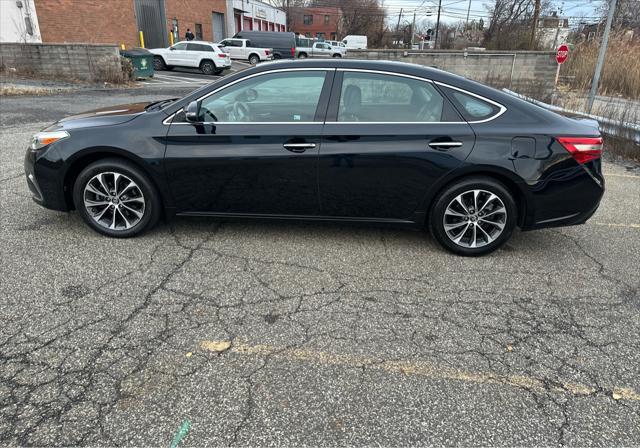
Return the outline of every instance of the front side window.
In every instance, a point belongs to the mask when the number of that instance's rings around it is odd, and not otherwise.
[[[295,71],[264,74],[242,81],[204,99],[200,105],[199,120],[206,122],[309,122],[314,120],[320,96],[326,75],[326,71]]]
[[[442,121],[444,99],[430,82],[398,76],[361,72],[344,72],[338,114],[338,122],[437,122]]]

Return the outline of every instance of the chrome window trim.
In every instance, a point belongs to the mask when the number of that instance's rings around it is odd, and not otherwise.
[[[301,68],[297,68],[275,69],[252,74],[235,80],[198,98],[193,101],[201,101],[214,94],[240,82],[248,79],[267,74],[282,72],[315,71],[323,71],[328,72],[337,70],[334,68],[315,68],[303,67]],[[199,124],[284,124],[323,124],[323,121],[303,122],[233,122],[221,122],[204,122]],[[174,116],[183,111],[185,107],[183,107],[172,114],[163,121],[163,125],[171,125],[170,121],[174,118]],[[175,123],[175,125],[192,125],[192,123]]]
[[[506,112],[507,108],[503,105],[497,102],[480,95],[468,91],[439,81],[434,81],[435,83],[444,87],[452,89],[480,99],[491,104],[492,104],[500,109],[498,113],[486,119],[471,121],[467,122],[471,124],[484,123],[493,120]]]
[[[406,122],[340,122],[336,121],[328,122],[326,123],[365,124],[449,124],[467,123],[472,124],[484,123],[493,120],[506,112],[507,108],[503,105],[492,100],[464,89],[441,82],[418,76],[380,70],[362,69],[342,68],[338,68],[337,71],[348,72],[362,72],[404,77],[439,85],[445,87],[450,88],[480,99],[493,105],[499,108],[499,112],[483,120],[452,122],[445,122],[441,121],[437,122],[412,121]]]
[[[373,122],[353,121],[340,121],[282,122],[204,122],[200,124],[214,125],[229,125],[254,124],[258,125],[267,124],[337,124],[341,125],[346,124],[350,125],[363,124],[371,125],[374,124],[419,124],[423,125],[432,124],[436,124],[440,125],[468,123],[469,124],[476,124],[485,123],[493,120],[505,113],[507,109],[504,105],[483,96],[449,84],[413,75],[380,70],[349,68],[317,68],[306,67],[300,68],[275,69],[250,75],[238,79],[196,99],[195,101],[200,101],[216,93],[241,81],[266,74],[281,72],[304,71],[322,71],[361,72],[388,75],[408,78],[439,85],[448,88],[459,91],[489,103],[499,108],[499,112],[492,116],[483,120],[451,122],[439,121],[435,122],[415,121],[377,121]],[[185,108],[181,108],[162,121],[164,125],[171,125],[171,121],[175,115],[183,111]],[[173,125],[194,125],[191,123],[176,123]]]

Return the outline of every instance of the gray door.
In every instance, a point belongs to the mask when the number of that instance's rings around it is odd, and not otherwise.
[[[165,12],[165,0],[134,0],[135,10],[138,30],[143,31],[145,44],[146,48],[164,48],[168,46],[168,33]]]
[[[225,38],[225,21],[223,13],[218,13],[214,12],[212,15],[213,39],[214,42],[219,42]]]

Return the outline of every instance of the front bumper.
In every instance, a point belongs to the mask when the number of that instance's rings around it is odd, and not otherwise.
[[[24,163],[24,167],[27,185],[34,201],[45,208],[61,211],[68,211],[69,207],[65,198],[64,187],[60,179],[60,165],[48,159],[47,153],[53,149],[49,148],[44,150],[33,151],[29,149],[26,153]]]

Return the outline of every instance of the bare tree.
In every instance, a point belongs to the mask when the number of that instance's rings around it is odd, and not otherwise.
[[[497,49],[532,49],[531,42],[532,28],[537,26],[537,21],[534,21],[534,12],[536,8],[536,0],[494,0],[494,3],[488,7],[491,16],[489,26],[485,32],[485,44],[488,48]],[[539,4],[539,11],[540,15],[546,14],[549,10],[549,0],[542,0]],[[537,45],[534,39],[533,46]]]

